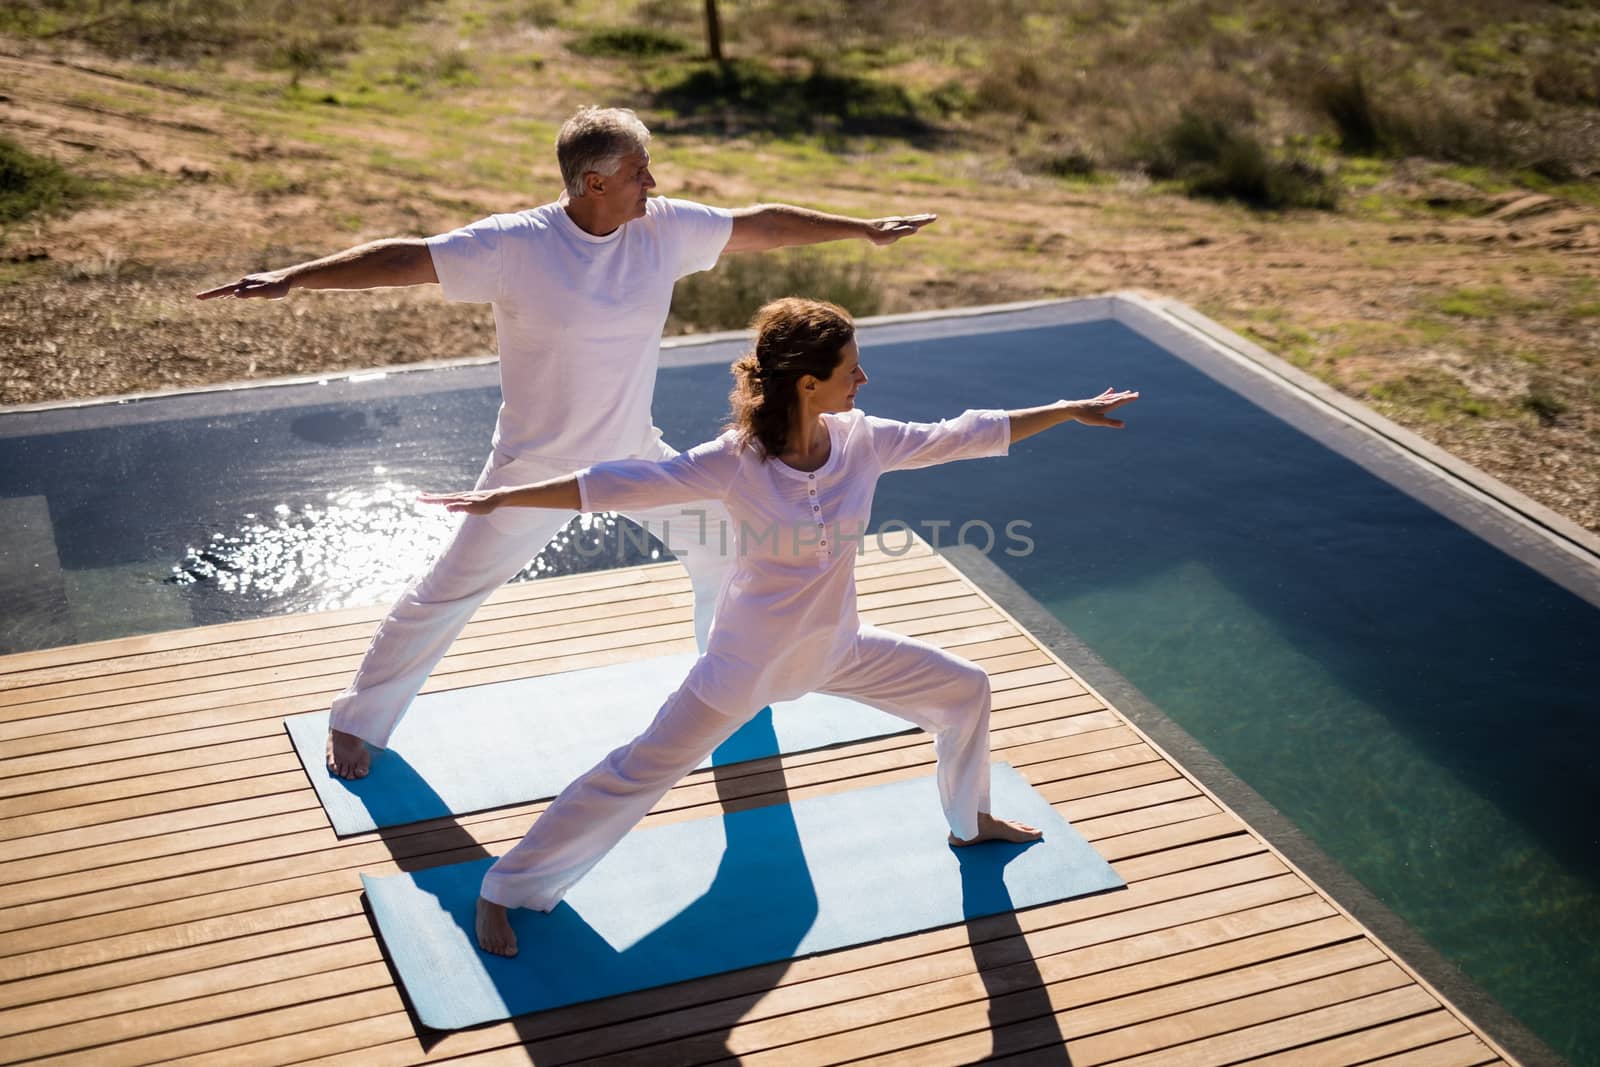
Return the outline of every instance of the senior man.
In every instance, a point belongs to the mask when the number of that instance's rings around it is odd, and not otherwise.
[[[501,369],[502,405],[478,489],[534,482],[602,461],[633,457],[662,460],[675,454],[653,427],[650,413],[661,336],[676,279],[712,267],[722,253],[756,251],[854,238],[887,245],[935,220],[931,214],[861,220],[775,204],[733,210],[651,196],[650,132],[630,109],[584,107],[563,125],[555,145],[565,192],[560,200],[516,213],[493,215],[458,230],[425,239],[388,239],[287,268],[253,274],[199,294],[199,298],[283,298],[293,288],[348,289],[439,283],[448,299],[493,304]],[[521,568],[572,516],[542,509],[510,509],[490,515],[467,517],[429,568],[405,591],[381,623],[350,685],[332,704],[326,759],[329,772],[347,779],[368,774],[372,747],[384,748],[423,683],[480,603]],[[687,567],[694,590],[695,632],[703,648],[719,589],[731,563],[718,536],[682,538],[683,516],[645,512],[627,517],[658,530],[675,517],[679,534],[669,546]],[[724,519],[717,504],[705,505],[706,524]]]

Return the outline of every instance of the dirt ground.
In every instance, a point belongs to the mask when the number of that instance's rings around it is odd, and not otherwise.
[[[1586,528],[1600,532],[1600,313],[1574,311],[1575,297],[1600,282],[1600,210],[1518,189],[1492,194],[1401,165],[1371,192],[1399,205],[1395,211],[1269,215],[1152,192],[1137,182],[1071,185],[979,164],[987,183],[894,186],[842,161],[838,181],[783,197],[867,214],[930,209],[942,215],[920,252],[907,246],[872,253],[891,311],[938,308],[1136,288],[1182,300],[1241,332]],[[285,302],[195,301],[196,290],[378,237],[440,231],[483,212],[541,202],[554,190],[532,187],[522,205],[473,187],[422,189],[403,175],[336,167],[316,145],[260,135],[200,90],[140,89],[165,94],[159,109],[112,105],[129,81],[110,62],[0,55],[0,131],[72,168],[147,182],[149,191],[66,216],[22,223],[0,236],[0,405],[31,404],[482,355],[494,350],[487,308],[446,304],[435,289],[296,294]],[[734,205],[755,194],[747,180],[694,165],[689,162],[658,174],[661,190]],[[1487,293],[1485,306],[1451,310],[1448,297],[1462,291]],[[270,185],[248,180],[262,167],[275,175]],[[372,135],[404,139],[392,126]]]

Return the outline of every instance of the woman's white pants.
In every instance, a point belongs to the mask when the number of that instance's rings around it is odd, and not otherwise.
[[[349,687],[332,702],[330,726],[384,748],[425,680],[480,604],[529,562],[572,519],[574,512],[532,508],[503,508],[485,516],[467,515],[435,562],[398,599],[380,625]],[[626,515],[665,541],[686,567],[693,587],[695,628],[698,646],[704,649],[721,585],[732,567],[733,555],[720,548],[725,541],[717,524],[728,519],[720,502],[710,502]],[[572,472],[539,459],[515,459],[496,453],[486,463],[476,488],[532,483]],[[666,459],[676,452],[658,440],[644,459]]]
[[[548,911],[681,779],[761,708],[744,709],[736,715],[708,706],[695,695],[693,668],[687,681],[666,701],[647,730],[572,782],[546,809],[526,835],[488,871],[481,892],[486,899],[507,906]],[[991,705],[989,679],[981,667],[930,645],[868,626],[862,628],[848,654],[816,688],[820,691],[851,698],[903,718],[935,735],[938,794],[952,832],[963,840],[977,834],[977,813],[989,811],[989,722]]]

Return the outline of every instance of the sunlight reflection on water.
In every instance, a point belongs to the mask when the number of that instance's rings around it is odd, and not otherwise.
[[[234,532],[216,532],[204,547],[188,546],[167,582],[254,601],[273,611],[327,610],[393,599],[425,568],[450,537],[460,519],[438,507],[417,502],[418,487],[388,481],[376,487],[351,488],[329,493],[324,504],[276,505],[271,516],[248,514]],[[657,561],[667,557],[658,542],[641,549],[637,537],[622,536],[623,522],[613,512],[578,516],[511,580],[516,581]]]

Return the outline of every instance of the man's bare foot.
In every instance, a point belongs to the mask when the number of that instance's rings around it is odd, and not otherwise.
[[[370,766],[371,755],[365,742],[355,735],[336,730],[330,729],[326,752],[327,769],[335,776],[346,779],[357,779],[367,776]]]
[[[1043,835],[1041,830],[1018,822],[996,818],[985,812],[979,812],[978,817],[978,834],[967,840],[958,839],[953,833],[949,835],[949,843],[954,846],[962,847],[986,841],[996,840],[1017,843],[1024,843],[1041,839]]]
[[[484,952],[507,957],[514,957],[517,953],[517,940],[509,922],[507,909],[480,896],[477,903],[475,928],[479,946]]]

